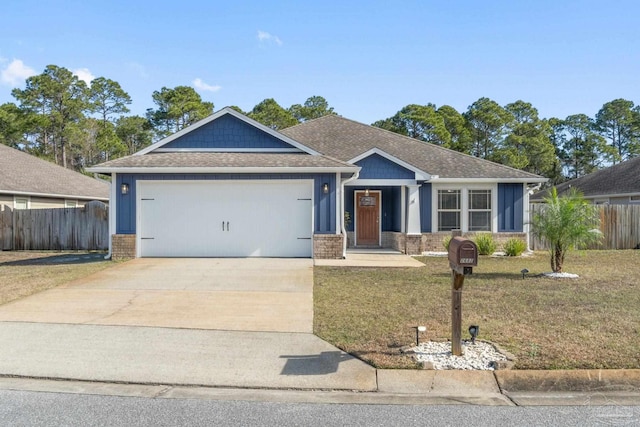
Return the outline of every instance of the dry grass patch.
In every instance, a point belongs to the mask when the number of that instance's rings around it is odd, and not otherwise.
[[[640,251],[587,251],[569,253],[565,263],[565,271],[581,275],[579,279],[553,279],[536,276],[550,270],[548,254],[543,252],[524,258],[481,257],[479,265],[465,281],[463,300],[463,325],[476,324],[480,325],[480,338],[495,342],[514,354],[518,360],[515,368],[525,369],[632,368],[640,368]],[[314,328],[316,334],[344,350],[378,367],[393,368],[414,366],[413,360],[399,354],[399,347],[415,343],[415,325],[427,325],[427,334],[421,339],[450,338],[451,276],[446,258],[419,258],[426,267],[409,269],[315,267],[314,307],[315,311]],[[519,271],[525,267],[531,271],[524,281]]]
[[[89,254],[85,253],[36,252],[26,251],[6,252],[0,251],[0,304],[6,303],[84,277],[113,265],[113,262],[104,260],[104,254],[96,253]]]

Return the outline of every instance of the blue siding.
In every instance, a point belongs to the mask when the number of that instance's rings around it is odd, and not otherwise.
[[[355,163],[363,169],[360,172],[359,179],[415,179],[415,173],[381,156],[377,154],[373,154],[365,158]]]
[[[294,147],[271,135],[262,131],[231,115],[226,114],[201,127],[194,130],[163,146],[162,148],[235,148],[294,148]]]
[[[330,174],[118,174],[116,181],[117,189],[123,183],[128,183],[130,189],[129,194],[123,195],[117,192],[117,199],[116,234],[136,234],[136,180],[263,180],[314,179],[314,232],[320,234],[335,234],[336,212],[336,174]],[[328,183],[331,191],[327,194],[323,194],[322,187],[324,183]]]
[[[354,191],[357,189],[353,187],[345,187],[344,196],[344,200],[345,206],[344,210],[349,213],[351,220],[350,224],[349,224],[344,228],[348,231],[354,231],[355,216],[354,203]]]
[[[524,189],[523,184],[498,184],[498,232],[523,232],[523,201]]]
[[[426,233],[430,233],[432,230],[431,226],[432,224],[432,213],[433,209],[432,202],[432,186],[430,183],[426,183],[421,186],[419,190],[420,202],[420,210],[421,232]]]

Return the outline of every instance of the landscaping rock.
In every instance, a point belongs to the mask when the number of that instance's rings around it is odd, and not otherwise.
[[[451,344],[446,342],[441,342],[427,341],[413,348],[415,359],[426,368],[427,363],[432,365],[433,369],[440,370],[454,369],[465,370],[485,370],[506,369],[513,365],[506,355],[501,353],[490,343],[482,341],[476,341],[474,344],[468,341],[463,341],[462,346],[462,356],[455,356],[451,354]]]

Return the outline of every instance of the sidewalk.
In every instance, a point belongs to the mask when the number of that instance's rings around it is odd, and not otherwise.
[[[294,388],[252,388],[167,384],[146,384],[8,377],[0,377],[0,389],[49,392],[178,399],[235,400],[273,402],[341,404],[457,405],[462,404],[497,406],[566,406],[636,406],[640,404],[639,370],[579,371],[442,371],[377,370],[377,390],[369,392],[342,390],[303,390]],[[517,385],[525,389],[500,390],[499,383]],[[512,381],[517,377],[517,383]]]

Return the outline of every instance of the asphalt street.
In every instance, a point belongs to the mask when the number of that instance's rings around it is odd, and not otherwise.
[[[430,426],[512,426],[516,425],[539,426],[561,425],[566,426],[640,425],[640,406],[564,406],[524,407],[449,405],[426,406],[420,405],[375,405],[288,403],[126,397],[0,390],[0,425],[23,426],[188,426],[338,426]]]

